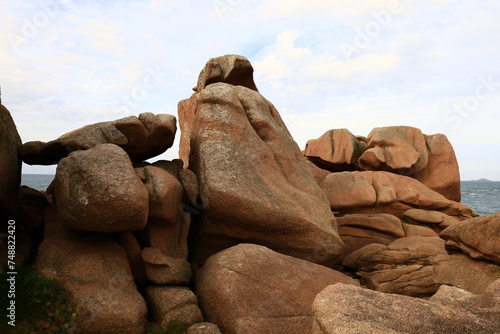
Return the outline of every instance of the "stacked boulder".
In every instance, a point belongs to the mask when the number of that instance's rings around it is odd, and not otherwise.
[[[204,321],[195,295],[188,287],[191,280],[191,267],[188,261],[187,237],[190,225],[190,217],[183,208],[190,203],[182,179],[196,178],[193,173],[182,168],[182,161],[158,161],[152,164],[142,161],[162,153],[172,145],[176,130],[175,116],[145,113],[138,116],[86,126],[48,143],[32,142],[24,144],[21,151],[25,162],[42,164],[58,162],[56,177],[46,193],[51,203],[46,211],[44,239],[38,250],[37,261],[38,271],[48,277],[60,280],[72,294],[77,304],[77,330],[89,333],[144,333],[149,315],[167,331],[172,321],[181,321],[188,324]]]
[[[176,131],[176,117],[147,113],[83,127],[47,143],[33,142],[22,144],[13,136],[0,142],[2,152],[13,148],[12,164],[17,156],[30,164],[58,164],[55,180],[44,193],[21,187],[17,203],[5,204],[6,193],[19,190],[18,182],[1,190],[2,205],[31,222],[29,231],[44,232],[40,245],[32,241],[38,272],[58,280],[69,290],[77,304],[76,330],[83,333],[145,333],[148,321],[155,321],[166,331],[178,321],[191,325],[186,333],[410,333],[422,331],[455,333],[470,332],[485,333],[499,331],[500,221],[498,214],[479,217],[461,203],[458,167],[451,145],[444,135],[426,135],[412,127],[375,128],[367,137],[355,136],[345,129],[330,130],[316,140],[310,140],[302,153],[273,105],[260,94],[254,82],[252,65],[245,57],[230,55],[211,59],[200,73],[193,95],[177,104],[181,136],[178,160],[147,162],[172,146]]]

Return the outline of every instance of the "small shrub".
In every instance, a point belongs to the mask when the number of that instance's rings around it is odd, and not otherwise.
[[[56,280],[49,279],[37,273],[34,267],[18,268],[16,278],[16,327],[9,326],[0,328],[0,332],[4,333],[43,334],[69,333],[73,325],[73,321],[76,315],[75,310],[76,306],[66,289]],[[0,287],[6,282],[7,275],[3,273],[0,277]],[[4,295],[1,299],[5,299]]]

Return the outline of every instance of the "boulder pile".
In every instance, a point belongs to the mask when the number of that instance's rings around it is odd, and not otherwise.
[[[294,141],[275,106],[258,92],[250,62],[242,56],[229,55],[211,59],[201,72],[191,97],[178,103],[180,160],[148,162],[172,146],[178,123],[173,115],[144,113],[109,122],[88,125],[49,142],[21,143],[8,109],[0,107],[0,207],[2,220],[15,218],[21,232],[16,263],[36,263],[37,271],[64,284],[77,304],[75,326],[78,333],[145,333],[148,322],[156,322],[166,331],[179,321],[190,327],[186,333],[405,333],[430,332],[463,333],[492,333],[500,331],[500,213],[480,217],[460,202],[460,181],[457,161],[452,146],[443,134],[425,135],[419,129],[403,126],[376,128],[366,137],[354,135],[346,129],[333,129],[308,142],[303,152]],[[58,164],[55,179],[44,193],[19,186],[20,159],[29,164]],[[2,239],[0,254],[8,249]]]

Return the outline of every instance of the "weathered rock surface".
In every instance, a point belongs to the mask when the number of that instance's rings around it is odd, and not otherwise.
[[[188,254],[187,243],[187,239],[190,223],[190,219],[189,215],[184,215],[183,205],[185,200],[185,194],[183,186],[178,178],[179,166],[175,162],[165,161],[160,161],[151,165],[140,168],[136,168],[136,171],[143,181],[148,191],[149,197],[149,205],[148,222],[145,228],[141,233],[141,240],[145,245],[159,249],[166,255],[176,258],[186,259]]]
[[[332,211],[339,212],[343,214],[352,213],[387,213],[400,216],[409,209],[414,208],[419,208],[429,210],[440,210],[449,206],[453,203],[440,194],[430,189],[415,179],[405,176],[382,171],[364,171],[362,172],[347,172],[331,173],[321,182],[320,187],[325,191],[330,202]]]
[[[77,316],[75,320],[78,332],[101,334],[144,333],[147,317],[147,310],[145,301],[136,289],[129,266],[127,256],[123,248],[109,237],[103,235],[68,233],[63,232],[54,235],[44,240],[39,249],[37,260],[37,270],[46,277],[56,279],[66,287],[73,297],[77,305]]]
[[[438,234],[446,228],[459,222],[461,217],[450,216],[442,212],[429,210],[417,209],[409,209],[402,215],[402,219],[407,222],[411,224],[419,225],[427,227],[433,230]]]
[[[403,294],[413,296],[431,295],[437,291],[440,284],[435,282],[432,263],[433,259],[439,255],[447,255],[444,246],[444,240],[437,237],[412,236],[399,239],[386,246],[381,244],[370,244],[352,253],[346,257],[343,263],[345,266],[357,269],[357,274],[361,276],[361,282],[370,288],[381,292]]]
[[[334,129],[328,131],[318,138],[307,142],[304,155],[311,161],[315,163],[318,167],[335,172],[342,171],[347,171],[360,170],[358,160],[363,152],[366,150],[366,143],[359,141],[348,129]]]
[[[419,129],[406,126],[394,126],[390,127],[376,128],[368,135],[368,147],[359,159],[359,164],[364,170],[379,171],[387,171],[413,177],[435,191],[454,201],[460,201],[461,196],[460,189],[460,181],[458,165],[454,151],[446,136],[440,134],[428,136],[423,134]]]
[[[358,285],[357,281],[337,271],[309,262],[275,252],[265,247],[251,244],[240,244],[214,255],[207,260],[197,276],[196,289],[202,310],[207,320],[216,323],[224,333],[242,333],[246,334],[257,333],[310,333],[312,325],[312,302],[316,294],[329,285],[339,282]]]
[[[455,253],[450,255],[441,255],[432,259],[432,264],[434,271],[434,281],[439,284],[445,284],[455,286],[473,293],[479,294],[483,293],[488,286],[496,280],[500,278],[500,267],[489,261],[476,260],[462,253]]]
[[[443,195],[447,198],[454,201],[460,202],[461,198],[459,166],[452,146],[445,135],[441,134],[436,134],[432,135],[424,135],[429,158],[427,166],[414,174],[412,176],[430,188]]]
[[[148,207],[148,191],[134,170],[127,154],[118,146],[111,144],[103,144],[87,150],[74,152],[60,162],[57,168],[54,186],[54,194],[61,219],[65,225],[75,230],[99,232],[114,232],[131,231],[143,229],[147,223]]]
[[[320,184],[328,174],[332,173],[331,172],[324,169],[322,169],[317,166],[312,162],[308,160],[307,163],[307,165],[309,169],[313,175],[314,178],[318,185],[319,184]]]
[[[471,313],[491,322],[500,330],[500,279],[497,279],[486,288],[482,294],[475,294],[459,288],[451,286],[443,285],[439,288],[438,292],[431,297],[429,301],[442,305],[459,309],[463,311]]]
[[[0,193],[0,217],[3,226],[9,219],[17,217],[17,204],[16,202],[21,179],[21,162],[19,153],[22,143],[15,124],[8,109],[0,103]]]
[[[203,323],[198,323],[193,325],[189,327],[186,334],[221,334],[221,333],[217,325],[209,322],[201,322]]]
[[[22,160],[26,163],[32,165],[50,165],[55,164],[72,152],[78,150],[85,150],[101,144],[111,143],[119,146],[126,151],[132,161],[142,161],[156,156],[166,151],[173,143],[176,131],[176,119],[173,115],[161,114],[143,113],[138,116],[131,116],[113,121],[98,123],[86,126],[63,135],[57,139],[49,142],[29,142],[24,144],[21,149]]]
[[[500,212],[463,221],[447,228],[441,232],[440,237],[446,240],[446,248],[452,250],[458,250],[473,258],[491,260],[500,266]]]
[[[165,255],[160,249],[153,247],[147,247],[142,250],[141,255],[144,263],[146,276],[153,284],[160,285],[187,285],[191,278],[191,266],[184,258],[175,258]]]
[[[438,234],[425,227],[406,224],[402,223],[400,219],[393,215],[381,213],[382,214],[349,214],[341,217],[337,217],[339,235],[346,246],[346,249],[342,256],[337,260],[337,263],[342,263],[343,259],[349,254],[369,244],[375,243],[387,245],[398,239],[411,236],[438,236]]]
[[[132,232],[122,232],[119,236],[119,241],[121,245],[124,249],[127,255],[132,274],[136,283],[140,285],[146,284],[146,273],[143,259],[142,258],[142,248],[140,244],[135,236]]]
[[[392,294],[387,294],[350,285],[340,283],[329,286],[316,296],[313,305],[315,320],[313,334],[359,333],[388,334],[453,333],[459,334],[468,333],[496,333],[500,329],[497,321],[485,319],[466,310],[442,305],[421,299]]]
[[[382,127],[373,129],[368,136],[367,150],[362,155],[358,161],[364,170],[398,172],[405,175],[411,175],[416,171],[424,169],[428,162],[428,157],[425,140],[421,131],[416,128],[404,126],[394,126],[390,127]]]
[[[194,323],[203,321],[203,316],[199,307],[197,298],[192,291],[184,287],[174,287],[148,286],[146,289],[146,299],[153,319],[159,323],[163,330],[167,331],[171,329],[169,324],[173,321],[179,321],[189,325]]]
[[[44,194],[38,190],[25,186],[20,186],[18,194],[18,206],[19,210],[18,213],[20,221],[26,231],[31,233],[38,232],[43,226],[43,213],[45,209],[49,204]]]
[[[224,56],[209,59],[199,76],[197,86],[193,89],[199,92],[209,85],[215,83],[221,82],[237,86],[243,86],[253,90],[258,91],[253,79],[253,67],[246,57],[235,55],[226,55]]]
[[[187,158],[189,167],[198,176],[203,207],[199,227],[195,231],[192,251],[195,261],[201,263],[209,256],[238,243],[249,242],[263,245],[282,253],[331,266],[343,249],[343,244],[337,233],[325,194],[317,185],[297,145],[293,140],[273,105],[258,93],[245,87],[233,86],[223,83],[214,83],[193,95],[189,101],[181,104],[178,112],[183,133],[186,126],[191,137],[181,142],[180,152]]]

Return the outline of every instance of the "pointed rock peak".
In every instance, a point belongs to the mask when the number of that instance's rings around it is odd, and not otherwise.
[[[195,91],[200,91],[210,84],[221,82],[237,86],[243,86],[258,92],[258,90],[253,79],[253,67],[247,58],[237,55],[225,55],[220,57],[212,58],[208,61],[199,76],[197,86],[192,89]]]

